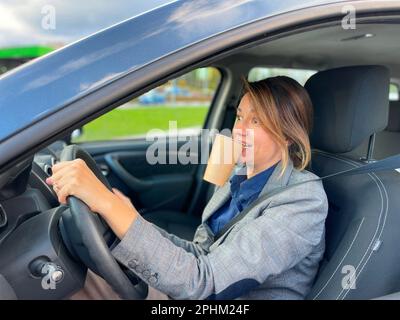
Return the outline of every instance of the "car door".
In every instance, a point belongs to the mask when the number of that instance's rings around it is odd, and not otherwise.
[[[213,97],[221,81],[220,72],[215,68],[208,67],[197,69],[158,87],[94,120],[83,127],[79,135],[72,135],[72,143],[80,144],[93,156],[113,187],[117,188],[129,197],[142,214],[155,210],[165,210],[184,211],[188,209],[196,185],[195,180],[196,173],[201,163],[201,143],[199,136],[212,105]]]

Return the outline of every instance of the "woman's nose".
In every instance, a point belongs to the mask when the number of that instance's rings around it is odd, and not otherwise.
[[[233,130],[233,136],[237,139],[241,140],[245,140],[246,138],[246,129],[242,126],[244,125],[237,125],[239,126],[235,126]]]
[[[235,125],[236,132],[234,132],[238,135],[239,135],[244,138],[249,135],[249,131],[253,130],[250,127],[243,123],[241,123],[236,126]]]
[[[246,131],[246,124],[242,121],[238,122],[240,121],[236,122],[235,126],[234,127],[237,131],[238,133],[239,131],[244,135]]]

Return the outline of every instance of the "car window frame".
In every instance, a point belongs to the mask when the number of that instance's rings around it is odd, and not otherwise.
[[[191,69],[190,71],[171,78],[164,81],[157,86],[153,87],[149,90],[141,94],[134,97],[135,100],[147,92],[155,89],[169,81],[176,79],[188,73],[204,67],[213,68],[218,71],[220,76],[218,84],[215,90],[211,100],[206,114],[203,120],[203,123],[200,129],[198,135],[197,133],[191,136],[198,137],[202,129],[206,129],[209,123],[212,112],[216,107],[216,100],[220,93],[221,89],[225,83],[226,78],[226,74],[222,68],[217,66],[209,65],[211,66],[200,66],[196,68]],[[112,143],[113,141],[120,142],[129,142],[142,141],[145,139],[146,133],[144,133],[143,136],[139,136],[130,138],[126,138],[106,139],[85,141],[81,141],[71,142],[78,145],[82,145],[94,143]],[[123,105],[124,103],[116,107],[109,110],[100,116],[84,124],[86,125],[102,116],[103,116],[119,107]],[[159,138],[165,138],[174,137],[176,136],[166,134]],[[75,129],[81,130],[84,126]],[[126,101],[128,102],[133,99]],[[179,137],[179,131],[178,134]]]

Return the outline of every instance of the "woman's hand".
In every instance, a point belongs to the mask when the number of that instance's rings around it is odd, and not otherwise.
[[[63,204],[66,204],[66,198],[69,196],[74,196],[80,199],[86,203],[92,211],[100,214],[104,213],[113,197],[112,192],[108,190],[106,186],[101,182],[89,168],[84,161],[80,159],[78,159],[71,161],[66,161],[55,164],[52,168],[53,175],[45,180],[47,184],[52,185],[58,197],[58,201]]]
[[[138,213],[128,198],[114,188],[112,193],[95,175],[82,159],[78,159],[71,161],[66,161],[56,164],[52,167],[53,175],[45,180],[47,184],[52,185],[60,203],[65,204],[68,196],[75,196],[87,204],[92,211],[100,214],[107,222],[119,238],[123,237],[130,225],[136,218]]]

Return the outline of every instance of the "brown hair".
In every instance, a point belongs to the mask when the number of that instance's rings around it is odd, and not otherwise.
[[[295,80],[285,76],[277,76],[254,82],[249,82],[243,78],[244,86],[244,94],[248,93],[256,113],[264,129],[271,134],[274,140],[280,145],[282,152],[282,170],[279,176],[282,176],[287,167],[289,156],[295,168],[301,170],[306,168],[311,159],[311,148],[309,139],[309,135],[312,129],[313,109],[311,100],[306,90]]]

